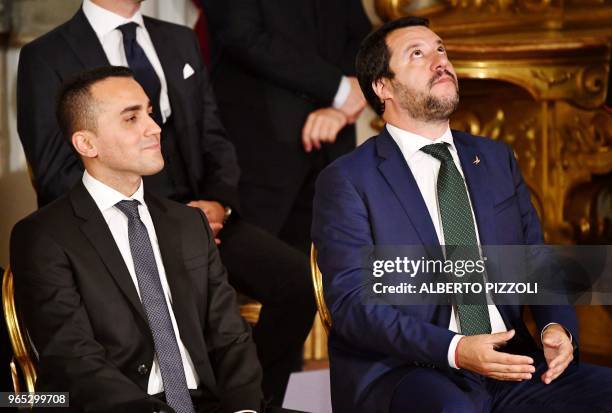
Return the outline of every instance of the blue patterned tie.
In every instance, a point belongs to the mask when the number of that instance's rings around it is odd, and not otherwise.
[[[153,67],[142,48],[138,43],[136,39],[136,30],[139,24],[131,22],[117,27],[121,31],[123,38],[123,44],[128,65],[133,72],[135,78],[141,85],[150,99],[154,110],[153,116],[157,124],[161,126],[161,115],[159,107],[159,101],[161,89],[161,83]]]
[[[128,229],[129,243],[142,302],[153,337],[154,345],[162,377],[167,404],[178,413],[194,413],[194,409],[187,385],[182,361],[161,282],[150,239],[146,228],[139,215],[138,209],[139,201],[135,200],[118,202],[115,206],[128,218]]]
[[[438,143],[425,146],[420,150],[437,159],[441,162],[437,183],[438,200],[446,249],[446,258],[454,261],[465,260],[477,261],[480,257],[475,228],[468,196],[464,180],[457,168],[446,143]],[[461,331],[464,335],[487,334],[491,332],[491,326],[485,294],[473,294],[469,296],[456,295],[457,309]],[[484,283],[483,274],[475,273],[470,277],[466,277],[465,281],[472,283]]]

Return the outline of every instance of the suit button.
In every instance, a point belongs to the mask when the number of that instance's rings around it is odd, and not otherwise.
[[[146,375],[149,371],[149,370],[145,364],[142,364],[138,366],[137,371],[140,375]]]

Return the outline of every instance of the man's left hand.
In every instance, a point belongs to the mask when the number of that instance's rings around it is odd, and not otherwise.
[[[206,216],[215,237],[215,242],[219,244],[218,234],[222,228],[225,215],[225,209],[218,201],[195,200],[188,203],[187,205],[191,207],[199,208]]]
[[[542,342],[545,358],[549,369],[540,377],[545,384],[549,384],[563,373],[569,364],[573,359],[573,347],[570,339],[564,328],[558,324],[547,326],[542,335]]]

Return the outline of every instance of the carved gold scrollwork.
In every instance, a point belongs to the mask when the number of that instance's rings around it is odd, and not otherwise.
[[[452,127],[455,129],[466,131],[472,134],[488,137],[495,140],[501,140],[515,148],[515,155],[519,161],[526,177],[530,178],[533,177],[537,161],[536,139],[538,134],[538,126],[537,119],[531,116],[516,123],[511,124],[507,122],[505,109],[499,108],[494,111],[493,117],[484,121],[481,120],[483,116],[475,112],[479,109],[465,110],[461,111],[454,115],[452,119]]]
[[[452,127],[455,129],[465,131],[474,135],[481,135],[481,123],[479,118],[474,111],[461,111],[454,115],[453,114]]]
[[[606,67],[602,65],[595,66],[590,66],[583,69],[580,74],[581,81],[580,85],[587,93],[593,95],[597,95],[603,93],[606,82],[607,72]]]
[[[562,98],[570,101],[583,108],[595,108],[600,106],[605,98],[608,70],[606,64],[590,64],[592,65],[578,66],[569,68],[560,67],[554,68],[542,67],[531,69],[529,73],[533,79],[530,83],[528,78],[523,78],[524,83],[529,84],[533,87],[536,92],[536,96],[546,99],[557,99]]]
[[[576,71],[561,71],[554,73],[548,73],[541,69],[536,70],[531,70],[531,74],[536,78],[544,82],[548,88],[566,83],[569,80],[576,75]]]
[[[600,163],[598,158],[608,157],[612,157],[612,117],[604,111],[600,111],[593,115],[586,115],[577,113],[572,117],[570,122],[566,123],[562,128],[560,132],[562,137],[561,152],[561,164],[566,171],[574,164],[579,167],[590,161],[589,163],[595,163],[594,168]],[[603,167],[600,172],[604,172],[612,166],[610,160],[606,162],[602,159]]]
[[[552,0],[520,0],[519,3],[521,7],[528,11],[535,12],[543,11],[555,5]]]
[[[520,10],[536,12],[543,11],[558,3],[551,0],[449,0],[450,7],[467,9],[471,8],[476,9],[484,9],[491,12],[502,11],[520,11]]]

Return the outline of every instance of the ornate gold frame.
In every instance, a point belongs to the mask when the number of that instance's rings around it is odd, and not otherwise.
[[[14,289],[13,276],[10,267],[4,271],[2,286],[2,300],[5,319],[13,352],[13,359],[10,364],[13,383],[15,392],[21,391],[19,378],[15,361],[16,360],[24,376],[24,380],[27,392],[34,392],[37,375],[36,369],[31,355],[33,353],[27,337],[27,331],[20,324],[14,298]]]

